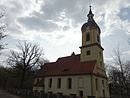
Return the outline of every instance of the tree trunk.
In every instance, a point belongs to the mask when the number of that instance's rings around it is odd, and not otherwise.
[[[20,87],[22,90],[24,88],[24,84],[25,72],[27,71],[23,70],[21,77],[21,81],[20,84],[21,82]]]

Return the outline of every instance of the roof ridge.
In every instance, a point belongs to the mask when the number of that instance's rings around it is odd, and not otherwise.
[[[72,57],[81,55],[79,54],[75,54],[77,55],[72,55],[68,56],[60,57],[56,60],[56,62],[62,59]]]

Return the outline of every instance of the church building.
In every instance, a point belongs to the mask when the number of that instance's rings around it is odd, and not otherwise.
[[[35,79],[33,89],[35,91],[42,91],[46,93],[53,93],[67,95],[78,96],[82,98],[89,98],[89,96],[96,96],[93,98],[108,97],[109,97],[109,92],[108,79],[106,74],[104,62],[103,57],[103,48],[101,45],[101,37],[100,39],[101,32],[100,28],[97,24],[94,19],[94,14],[92,13],[91,6],[89,12],[87,16],[88,18],[87,22],[83,24],[81,28],[82,38],[82,44],[80,48],[81,51],[80,54],[77,54],[73,53],[69,56],[58,58],[56,62],[50,62],[43,65],[40,70]]]

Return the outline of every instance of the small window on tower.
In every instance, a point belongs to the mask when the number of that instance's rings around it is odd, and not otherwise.
[[[92,54],[91,53],[89,49],[86,53],[88,55]]]
[[[86,39],[86,41],[90,41],[90,34],[91,33],[87,32]]]

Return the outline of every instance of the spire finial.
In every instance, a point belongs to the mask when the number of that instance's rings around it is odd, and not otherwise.
[[[91,3],[90,6],[89,5],[90,8],[90,12],[91,10]]]
[[[91,7],[92,7],[90,2],[89,8],[89,10],[90,8],[89,13],[92,13]]]
[[[90,8],[89,13],[87,16],[88,16],[88,21],[92,21],[93,19],[94,14],[92,12],[91,7],[91,3],[89,7]]]

